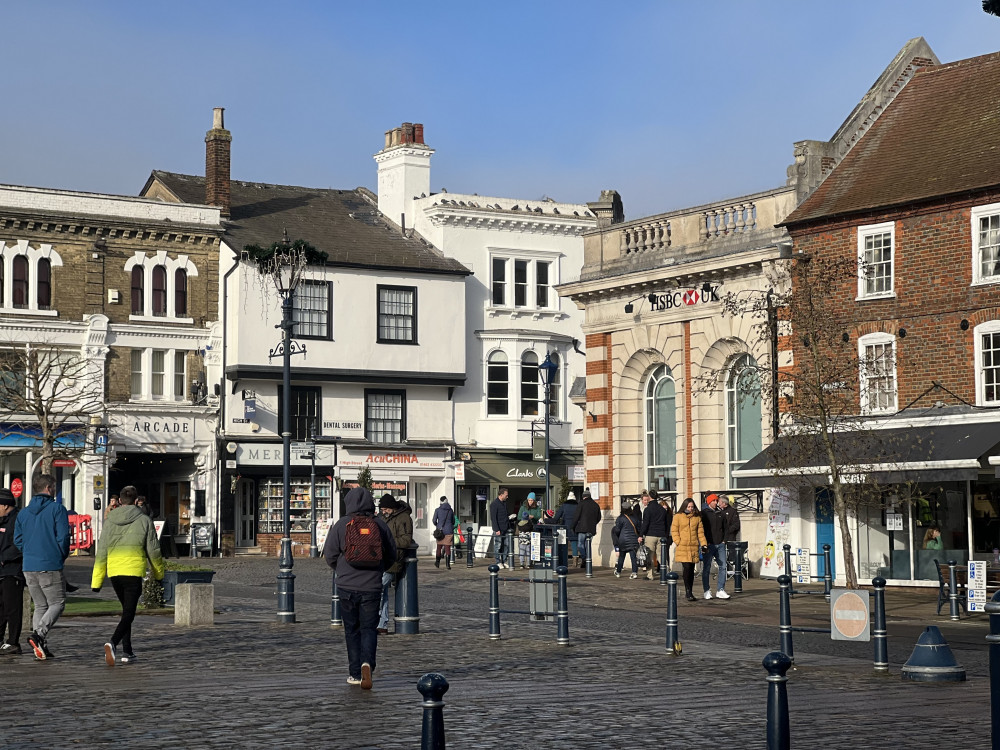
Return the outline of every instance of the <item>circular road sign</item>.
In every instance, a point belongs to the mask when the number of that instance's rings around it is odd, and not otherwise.
[[[831,624],[844,638],[851,639],[857,638],[863,634],[869,625],[869,616],[867,601],[863,600],[859,594],[853,591],[844,591],[836,598],[831,607]],[[864,593],[867,599],[867,592]]]
[[[21,479],[16,478],[11,481],[10,489],[15,498],[20,499],[23,492],[23,484]]]

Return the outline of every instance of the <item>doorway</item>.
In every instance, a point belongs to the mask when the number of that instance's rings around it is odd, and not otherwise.
[[[831,578],[836,579],[835,571],[836,551],[834,528],[834,516],[832,499],[827,488],[821,488],[817,490],[815,504],[816,548],[815,552],[819,554],[817,568],[817,575],[821,577],[825,576],[825,561],[822,553],[824,544],[829,544],[831,549],[830,559],[831,563]]]
[[[236,495],[235,543],[236,547],[252,547],[256,545],[255,535],[256,527],[256,500],[254,482],[250,479],[242,478],[237,482]]]

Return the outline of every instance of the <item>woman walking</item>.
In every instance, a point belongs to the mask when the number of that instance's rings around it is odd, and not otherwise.
[[[671,526],[671,535],[676,547],[674,554],[674,561],[682,563],[682,573],[687,601],[697,601],[693,593],[694,567],[699,558],[699,550],[708,545],[702,525],[701,516],[693,499],[689,497],[683,501],[680,512],[675,514]]]
[[[614,569],[614,577],[620,577],[626,553],[630,556],[632,569],[630,579],[635,579],[639,576],[636,555],[636,551],[638,547],[638,530],[631,514],[632,509],[630,503],[623,503],[619,516],[612,531],[612,539],[618,551],[618,561]]]
[[[435,566],[439,568],[442,557],[445,561],[447,569],[451,570],[451,554],[455,524],[455,514],[446,496],[440,496],[440,506],[434,511],[432,522],[435,528],[433,535],[437,542]]]

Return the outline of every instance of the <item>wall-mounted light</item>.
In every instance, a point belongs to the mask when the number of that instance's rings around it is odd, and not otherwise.
[[[632,314],[634,309],[634,305],[630,302],[625,305],[624,310],[626,314]]]
[[[960,327],[962,331],[965,331],[969,329],[970,325],[969,321],[966,319],[962,319],[960,323]]]
[[[898,334],[899,338],[905,338],[907,334],[907,332],[905,328],[901,328],[898,330]]]
[[[596,415],[592,412],[588,412],[588,414],[591,418],[592,422],[596,423],[597,421],[597,415]]]
[[[850,335],[846,332],[845,331],[842,335],[842,340],[844,343],[848,343],[850,339]]]

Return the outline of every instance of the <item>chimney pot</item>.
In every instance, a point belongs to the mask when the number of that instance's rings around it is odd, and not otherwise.
[[[224,129],[224,108],[220,107],[213,108],[213,129]]]
[[[413,124],[414,142],[418,144],[424,144],[424,131],[423,133],[424,126],[420,123]]]

